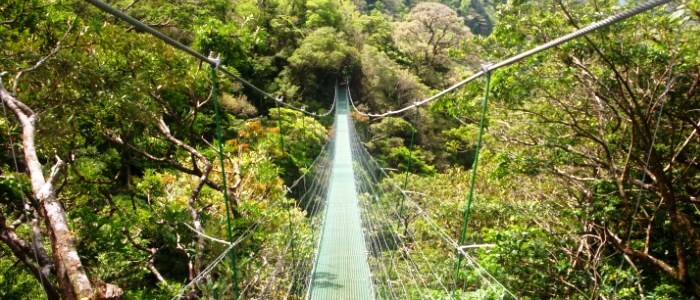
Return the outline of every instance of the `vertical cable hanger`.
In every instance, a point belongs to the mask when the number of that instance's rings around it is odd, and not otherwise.
[[[293,206],[287,208],[288,222],[289,231],[290,239],[290,246],[292,257],[292,264],[293,266],[297,258],[296,252],[295,237],[295,233],[293,224],[292,219],[292,209],[296,207],[296,200],[293,200]],[[284,129],[282,123],[281,108],[278,103],[283,103],[283,99],[279,97],[279,101],[276,102],[277,117],[279,133],[279,143],[283,158],[286,154],[284,139]],[[291,269],[292,277],[293,277],[297,270]],[[285,193],[280,197],[285,197]]]
[[[481,66],[485,74],[485,86],[481,106],[481,113],[477,139],[477,143],[475,147],[469,189],[466,201],[466,207],[464,212],[463,221],[459,242],[460,246],[464,244],[467,232],[468,224],[471,211],[471,205],[473,200],[474,190],[477,172],[479,153],[482,146],[483,129],[485,125],[489,95],[491,72],[489,69],[489,64]],[[454,280],[455,289],[453,291],[453,299],[455,296],[456,288],[459,277],[459,273],[463,259],[463,255],[458,254],[459,258],[455,267]]]
[[[221,61],[218,55],[214,59],[214,53],[210,53],[209,59],[211,70],[212,94],[212,99],[214,104],[217,140],[219,159],[221,167],[221,175],[223,194],[226,209],[227,229],[230,244],[234,245],[234,240],[232,224],[232,209],[229,197],[227,184],[225,164],[223,142],[223,137],[220,112],[217,94],[217,70]],[[238,289],[237,270],[235,249],[231,249],[230,256],[232,263],[232,277],[234,298],[238,298]]]
[[[416,129],[418,124],[419,114],[419,109],[416,105],[415,109],[415,113],[413,122],[411,130],[411,136],[409,148],[409,153],[408,162],[407,166],[405,170],[405,176],[403,186],[403,190],[405,191],[408,185],[408,181],[409,173],[412,167],[413,161],[413,155],[415,136]],[[403,217],[404,204],[403,197],[401,197],[399,212],[399,217]]]

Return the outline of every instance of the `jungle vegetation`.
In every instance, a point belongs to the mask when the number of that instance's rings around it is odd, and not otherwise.
[[[224,263],[188,297],[215,298],[231,294],[231,273],[237,269],[241,287],[250,284],[256,296],[272,300],[285,294],[265,284],[287,284],[286,278],[253,278],[256,267],[285,259],[276,255],[285,246],[287,222],[299,223],[300,240],[309,239],[308,214],[291,204],[297,200],[285,190],[313,162],[332,132],[332,117],[314,118],[276,105],[238,82],[221,76],[216,94],[221,105],[225,155],[224,166],[219,162],[216,144],[216,121],[208,66],[79,0],[4,0],[0,5],[0,94],[5,110],[0,123],[0,299],[79,299],[83,298],[170,299],[226,248],[226,209],[222,197],[221,169],[226,173],[235,234],[254,231],[236,247],[236,265]],[[491,97],[467,242],[496,245],[474,251],[475,257],[509,289],[524,299],[687,299],[700,297],[700,51],[700,0],[678,1],[491,73]],[[480,70],[482,64],[501,60],[620,11],[641,1],[511,0],[444,0],[436,2],[385,0],[109,0],[112,5],[202,53],[220,52],[223,64],[252,83],[310,111],[324,112],[332,105],[334,85],[347,83],[361,110],[377,112],[403,107],[445,88]],[[459,236],[476,139],[484,82],[476,82],[414,112],[378,119],[353,115],[366,147],[395,177],[409,171],[407,189],[424,194],[422,203],[454,237]],[[417,221],[405,225],[412,236],[429,239],[435,235]],[[300,255],[310,255],[312,248],[299,246]],[[410,142],[412,128],[416,130],[414,148]]]

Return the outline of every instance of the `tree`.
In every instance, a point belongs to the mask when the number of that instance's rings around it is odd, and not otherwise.
[[[322,27],[315,30],[305,37],[301,44],[289,58],[289,65],[282,73],[282,77],[278,82],[282,92],[287,98],[302,99],[308,104],[322,103],[321,107],[328,107],[333,98],[333,90],[328,88],[336,83],[336,80],[342,80],[344,72],[350,73],[358,67],[358,56],[357,51],[349,46],[345,40],[345,35],[331,27]]]
[[[84,299],[93,297],[93,287],[85,271],[77,251],[75,237],[69,228],[65,210],[57,198],[54,186],[57,176],[63,165],[63,161],[56,155],[56,163],[51,169],[50,175],[46,178],[44,174],[43,166],[40,162],[35,141],[37,114],[28,106],[7,90],[0,80],[0,99],[3,103],[17,118],[22,128],[22,140],[24,160],[30,177],[33,195],[38,204],[36,208],[45,220],[52,246],[54,268],[60,288],[61,297],[65,299]],[[45,259],[46,253],[34,244],[32,249],[5,225],[6,220],[3,215],[0,219],[2,230],[1,235],[2,239],[18,257],[24,257],[23,262],[43,284],[49,298],[57,298],[55,289],[51,284],[46,271],[48,263]],[[39,59],[33,66],[21,70],[15,74],[12,90],[17,92],[20,79],[23,73],[30,72],[40,67],[59,51],[62,39],[57,42],[53,50]],[[31,253],[44,258],[36,262],[43,265],[36,266],[26,255]],[[72,23],[63,36],[64,39],[73,28]]]
[[[446,83],[441,77],[454,67],[448,55],[447,50],[458,45],[461,40],[468,39],[471,35],[464,24],[464,20],[452,9],[443,4],[430,2],[422,2],[413,7],[407,16],[406,21],[397,23],[395,29],[395,35],[400,48],[411,56],[410,68],[428,85],[438,87]]]
[[[428,88],[413,74],[409,71],[401,68],[402,67],[393,61],[383,52],[372,46],[367,45],[362,50],[361,58],[362,72],[353,76],[360,80],[361,94],[357,95],[356,100],[362,102],[367,103],[374,110],[378,111],[397,108],[422,98],[428,92]]]
[[[460,6],[460,12],[465,16],[466,22],[472,33],[479,35],[486,36],[492,33],[495,21],[494,13],[499,2],[504,3],[506,1],[490,0],[462,0]]]
[[[700,294],[697,271],[694,267],[700,258],[700,237],[693,199],[698,188],[696,180],[698,144],[694,142],[698,124],[696,85],[699,71],[697,53],[686,48],[696,39],[697,25],[690,10],[679,6],[674,14],[656,11],[567,44],[551,52],[525,60],[526,68],[515,66],[493,74],[493,93],[497,108],[492,112],[489,129],[502,143],[502,162],[506,168],[526,176],[536,176],[559,185],[565,194],[552,199],[572,216],[558,219],[575,228],[568,249],[572,267],[581,268],[596,280],[589,284],[573,285],[585,293],[596,295],[613,295],[638,294],[675,296]],[[553,12],[552,5],[535,2],[508,5],[493,35],[486,43],[496,57],[508,54],[497,51],[523,43],[540,43],[582,25],[580,19],[590,20],[593,8],[581,2],[565,3],[561,0]],[[637,279],[625,281],[624,273]],[[605,259],[606,255],[614,255],[615,259]],[[562,284],[572,283],[562,277]],[[625,289],[616,288],[620,283]],[[657,273],[661,276],[644,275]]]
[[[0,266],[9,266],[20,262],[24,268],[12,268],[0,277],[0,297],[39,297],[42,286],[49,298],[94,297],[92,292],[75,296],[68,276],[51,257],[69,250],[70,268],[95,292],[95,297],[115,297],[122,291],[103,280],[120,284],[126,297],[149,299],[172,296],[184,282],[191,282],[215,256],[226,248],[225,204],[221,199],[220,163],[212,146],[216,127],[209,72],[188,56],[121,23],[113,25],[113,18],[88,7],[45,3],[41,1],[13,1],[0,5],[0,31],[2,80],[3,84],[2,100],[16,117],[0,118],[2,133],[0,140],[9,149],[23,137],[22,130],[32,134],[17,154],[32,163],[13,163],[9,150],[0,157],[0,241]],[[301,210],[284,194],[284,180],[307,169],[327,137],[326,128],[311,118],[301,118],[298,113],[283,110],[282,120],[290,139],[286,155],[280,154],[276,125],[245,99],[259,99],[225,78],[217,91],[225,109],[220,118],[224,128],[225,160],[223,168],[228,176],[234,235],[242,232],[251,234],[235,248],[247,259],[221,265],[208,280],[187,293],[206,296],[231,292],[230,272],[236,267],[245,284],[265,284],[267,276],[281,280],[272,289],[280,291],[293,275],[275,273],[268,263],[288,263],[286,225],[296,224],[300,241],[307,241],[308,228]],[[200,7],[182,3],[168,4],[158,11],[148,2],[116,3],[194,48],[205,50],[228,45],[226,63],[248,74],[262,74],[260,81],[277,72],[275,64],[286,65],[286,56],[270,59],[280,47],[291,53],[297,45],[295,39],[278,44],[263,42],[277,6],[266,4],[259,8],[250,2],[221,12],[223,1],[204,1]],[[49,176],[46,164],[56,161],[60,157],[62,166]],[[297,244],[300,254],[310,255],[312,244]],[[42,245],[57,235],[56,251]],[[65,222],[59,229],[71,229],[54,234],[54,220]],[[248,14],[263,15],[258,25]],[[235,25],[222,26],[224,20],[235,20]],[[42,214],[43,210],[51,212],[51,220]],[[265,269],[261,276],[253,266]],[[45,202],[51,209],[40,209]],[[21,204],[24,198],[30,210]]]

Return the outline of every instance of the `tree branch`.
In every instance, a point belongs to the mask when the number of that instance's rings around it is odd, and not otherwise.
[[[61,299],[57,287],[53,285],[52,281],[49,277],[49,270],[51,265],[51,261],[45,253],[39,253],[25,241],[18,236],[14,230],[14,228],[6,226],[6,220],[4,215],[0,211],[0,240],[8,246],[13,254],[20,259],[20,260],[41,284],[46,293],[48,299],[55,300]],[[33,257],[37,257],[38,261],[34,261]]]
[[[57,54],[61,47],[61,43],[68,35],[72,29],[75,21],[71,21],[68,28],[63,35],[56,44],[54,48],[47,55],[43,57],[32,66],[25,69],[21,70],[15,75],[13,84],[12,89],[12,94],[16,93],[18,86],[19,80],[22,75],[27,72],[30,72],[35,70],[44,64],[49,59]]]
[[[606,236],[610,238],[607,240],[619,250],[625,254],[630,256],[641,260],[651,264],[662,270],[667,273],[672,277],[678,279],[678,270],[665,262],[653,256],[637,250],[630,248],[628,244],[624,244],[621,239],[616,235],[609,231],[607,227],[604,230]]]
[[[179,222],[187,228],[194,232],[195,234],[200,235],[205,238],[213,242],[214,242],[229,246],[231,243],[227,241],[223,240],[207,235],[202,232],[198,231],[192,227],[188,224],[183,222]]]

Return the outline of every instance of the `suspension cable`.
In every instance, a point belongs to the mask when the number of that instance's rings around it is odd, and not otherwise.
[[[291,209],[288,209],[289,221],[290,238],[281,252],[283,254],[288,253],[291,249],[293,258],[292,262],[288,263],[282,259],[275,263],[262,290],[262,295],[266,295],[277,292],[277,288],[273,287],[274,291],[267,292],[276,276],[284,268],[291,270],[289,277],[290,279],[286,291],[287,296],[293,293],[298,295],[307,290],[311,279],[309,270],[312,268],[312,264],[304,264],[304,253],[297,255],[297,247],[306,246],[305,239],[301,239],[298,246],[293,235],[302,224],[301,222],[294,224],[291,221]],[[304,185],[305,193],[298,198],[299,203],[303,206],[303,211],[308,212],[310,216],[315,216],[323,205],[323,201],[315,201],[318,195],[325,195],[327,188],[327,182],[330,175],[330,166],[328,162],[334,140],[330,139],[324,145],[319,153],[311,164],[306,172],[293,181],[292,185],[286,188],[287,193],[291,193],[293,188],[299,185],[300,182],[313,173],[313,179],[309,189]],[[311,230],[311,241],[312,245],[316,240],[316,225],[313,219],[309,219],[308,225]],[[281,118],[282,118],[278,105],[278,126],[282,128]],[[258,282],[259,278],[245,286],[244,291],[247,291],[253,284]],[[257,270],[256,274],[261,274],[264,265]],[[280,139],[281,148],[285,143]],[[242,293],[239,298],[246,297]],[[296,285],[298,289],[294,289]]]
[[[514,299],[518,298],[500,282],[487,270],[476,261],[477,260],[460,247],[460,243],[456,241],[439,225],[434,221],[432,216],[426,211],[421,208],[419,204],[412,200],[410,196],[405,191],[400,188],[399,184],[390,177],[375,158],[370,155],[366,148],[362,146],[358,146],[362,154],[361,157],[367,157],[361,161],[368,163],[364,164],[364,169],[375,169],[385,178],[387,178],[387,182],[397,190],[406,199],[408,203],[416,209],[417,215],[423,218],[427,224],[437,232],[444,242],[457,251],[458,254],[464,256],[467,260],[468,264],[472,266],[480,278],[487,283],[490,288],[494,290],[500,290]],[[361,142],[355,142],[360,144]]]
[[[287,207],[288,226],[289,230],[290,239],[292,256],[292,264],[296,259],[295,234],[292,222],[292,209],[297,207],[295,201],[293,207]],[[282,153],[282,157],[287,156],[286,152],[284,140],[284,128],[282,122],[281,109],[279,105],[276,105],[277,111],[278,124],[279,134],[279,139],[280,149]],[[287,193],[285,193],[280,197],[285,197]],[[297,270],[291,270],[292,274]]]
[[[139,30],[147,33],[178,49],[183,51],[201,61],[205,62],[218,69],[226,75],[240,82],[271,100],[275,102],[308,115],[316,117],[328,116],[335,106],[334,102],[328,112],[321,114],[314,112],[309,112],[304,109],[295,106],[285,102],[281,96],[277,97],[267,92],[233,72],[220,65],[220,60],[210,57],[204,55],[174,39],[138,20],[100,0],[84,0],[97,8],[126,22]]]
[[[366,148],[362,147],[362,151],[367,155],[375,167],[384,177],[388,178],[387,182],[397,188],[397,189],[407,201],[410,204],[417,210],[417,214],[423,218],[429,226],[431,226],[439,235],[442,239],[459,253],[464,256],[477,271],[478,275],[491,286],[493,281],[499,287],[514,299],[519,299],[511,292],[489,272],[482,266],[462,248],[459,243],[452,238],[441,226],[434,221],[429,213],[421,208],[405,191],[400,189],[399,185],[392,179],[380,165],[378,161],[368,153]]]
[[[420,106],[437,99],[463,86],[479,77],[486,75],[487,72],[496,70],[512,64],[546,50],[590,33],[620,22],[631,17],[672,1],[673,0],[650,0],[635,7],[593,23],[585,27],[563,36],[516,55],[510,57],[497,63],[491,65],[466,79],[455,84],[439,92],[434,95],[397,110],[392,110],[381,113],[372,113],[359,111],[353,104],[353,106],[358,113],[363,116],[380,118],[401,113],[418,106]]]
[[[372,162],[376,162],[363,147],[351,118],[352,129],[351,133],[353,157],[359,157],[360,165],[356,166],[356,174],[360,179],[360,191],[371,194],[380,199],[388,194],[381,188],[375,189],[374,186],[379,184],[381,178],[377,177],[374,172],[368,171],[373,169]],[[440,287],[442,287],[446,294],[450,294],[447,288],[443,283],[443,278],[433,268],[421,246],[416,240],[413,234],[408,233],[406,236],[409,240],[410,244],[405,242],[401,234],[395,231],[392,226],[388,226],[384,223],[379,226],[387,227],[393,231],[392,237],[398,237],[398,242],[407,250],[406,256],[411,264],[407,264],[409,273],[415,268],[420,275],[424,275],[415,260],[411,256],[409,249],[414,247],[409,245],[414,245],[420,256],[426,263],[429,271],[428,275],[432,275]],[[390,205],[382,205],[382,202],[370,201],[362,201],[365,212],[371,216],[366,218],[370,229],[380,232],[382,230],[372,223],[372,219],[376,218],[381,224],[381,220],[390,220],[395,218],[402,219],[402,213],[394,207]],[[378,217],[371,217],[373,212],[377,212],[372,207],[375,203],[378,210],[384,214]],[[393,183],[389,186],[400,192],[405,196],[402,189],[397,185]],[[389,252],[391,267],[395,269],[393,252]],[[384,245],[389,249],[384,235],[380,235]],[[387,283],[391,286],[387,271],[383,269],[387,277]],[[407,292],[402,281],[399,281],[405,294]],[[425,276],[420,280],[426,288],[424,280]],[[380,242],[373,242],[372,245],[376,244],[383,245]],[[389,293],[393,294],[393,290],[389,289]],[[401,197],[401,203],[406,198]],[[393,243],[398,243],[395,238]],[[382,268],[384,264],[379,264]],[[386,211],[383,206],[388,208]],[[378,166],[375,164],[374,169]],[[390,177],[388,181],[392,181]]]
[[[215,115],[217,139],[219,159],[221,167],[221,175],[223,194],[225,203],[227,224],[227,232],[231,243],[233,246],[234,240],[232,222],[232,209],[229,198],[228,191],[225,165],[223,141],[223,137],[217,93],[217,64],[211,65],[212,98],[215,109]],[[238,293],[238,285],[236,259],[235,249],[231,246],[231,250],[229,251],[232,263],[232,277],[234,298],[236,298]]]
[[[376,217],[377,211],[365,207],[366,214],[370,215],[367,219],[369,224],[375,223],[371,228],[379,233],[377,240],[374,244],[378,244],[380,248],[390,249],[395,245],[404,245],[400,235],[396,233],[391,224],[377,224],[371,220],[375,219],[381,222],[381,220],[390,220],[395,219],[386,214]],[[413,270],[406,260],[401,259],[391,251],[389,253],[389,260],[390,264],[387,274],[396,274],[396,278],[406,299],[410,297],[409,290],[405,281],[410,280],[417,286],[418,282],[413,275]],[[372,195],[377,199],[381,199],[385,194],[381,189],[376,189],[375,186],[379,179],[375,177],[373,172],[368,175],[360,176],[359,186],[361,191],[367,192]],[[372,170],[366,157],[357,148],[361,147],[355,132],[352,136],[351,147],[353,151],[358,153],[357,156],[362,167],[359,171]],[[396,262],[404,262],[408,274],[406,279],[402,278],[402,272],[399,272]],[[389,235],[391,239],[387,240],[386,235],[381,233],[384,229],[389,229],[393,233]],[[381,203],[376,205],[381,208]],[[375,211],[375,216],[370,214]],[[410,255],[406,256],[411,260]]]
[[[471,211],[471,207],[476,179],[478,163],[479,153],[482,146],[482,141],[484,125],[487,111],[489,93],[491,72],[487,72],[485,84],[484,95],[482,101],[482,106],[477,139],[477,143],[475,147],[469,188],[463,220],[459,244],[462,245],[464,244],[467,231],[468,223]],[[455,287],[459,278],[459,273],[463,257],[461,255],[455,267],[454,279]],[[454,292],[456,289],[452,291],[454,296]]]
[[[413,155],[415,136],[416,129],[419,117],[419,109],[417,106],[415,109],[415,114],[414,119],[411,130],[411,137],[409,149],[409,153],[408,164],[405,171],[405,175],[403,187],[403,190],[406,190],[408,183],[408,179],[410,170],[412,166],[413,160]],[[399,214],[399,218],[401,218],[403,214],[404,205],[403,198],[400,202]]]

